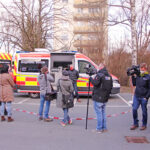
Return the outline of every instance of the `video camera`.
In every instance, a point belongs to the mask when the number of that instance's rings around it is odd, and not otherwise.
[[[87,73],[90,77],[91,76],[97,73],[97,70],[95,68],[91,68],[93,67],[89,64],[87,64],[85,68],[86,70],[86,75]]]
[[[140,75],[140,66],[138,65],[133,65],[133,66],[127,69],[127,75],[130,76],[135,75],[133,74]]]

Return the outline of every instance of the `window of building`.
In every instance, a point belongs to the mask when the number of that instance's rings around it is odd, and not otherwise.
[[[78,9],[78,13],[83,13],[83,8],[78,8],[77,11]]]
[[[96,7],[98,8],[90,8],[88,9],[89,13],[99,13],[100,12],[100,8]]]

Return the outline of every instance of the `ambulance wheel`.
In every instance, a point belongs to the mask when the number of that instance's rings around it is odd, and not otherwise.
[[[29,96],[32,98],[39,98],[40,94],[38,93],[29,93]]]

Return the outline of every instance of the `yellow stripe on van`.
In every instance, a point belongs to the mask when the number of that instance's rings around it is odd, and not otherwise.
[[[37,82],[26,81],[25,84],[27,86],[37,86]]]
[[[16,81],[25,81],[25,77],[17,76],[16,79]]]
[[[87,85],[87,83],[85,82],[77,82],[77,86],[80,87],[86,87]]]

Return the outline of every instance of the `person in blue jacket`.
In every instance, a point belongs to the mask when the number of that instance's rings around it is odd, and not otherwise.
[[[138,128],[139,127],[138,112],[137,112],[140,105],[141,105],[142,111],[142,125],[140,129],[141,130],[145,130],[147,127],[147,108],[148,100],[150,96],[150,76],[147,70],[147,68],[148,68],[146,63],[141,63],[140,66],[140,73],[139,75],[135,75],[135,73],[132,77],[132,80],[133,86],[136,86],[134,94],[132,109],[133,115],[133,124],[130,129],[130,130],[134,130]]]

